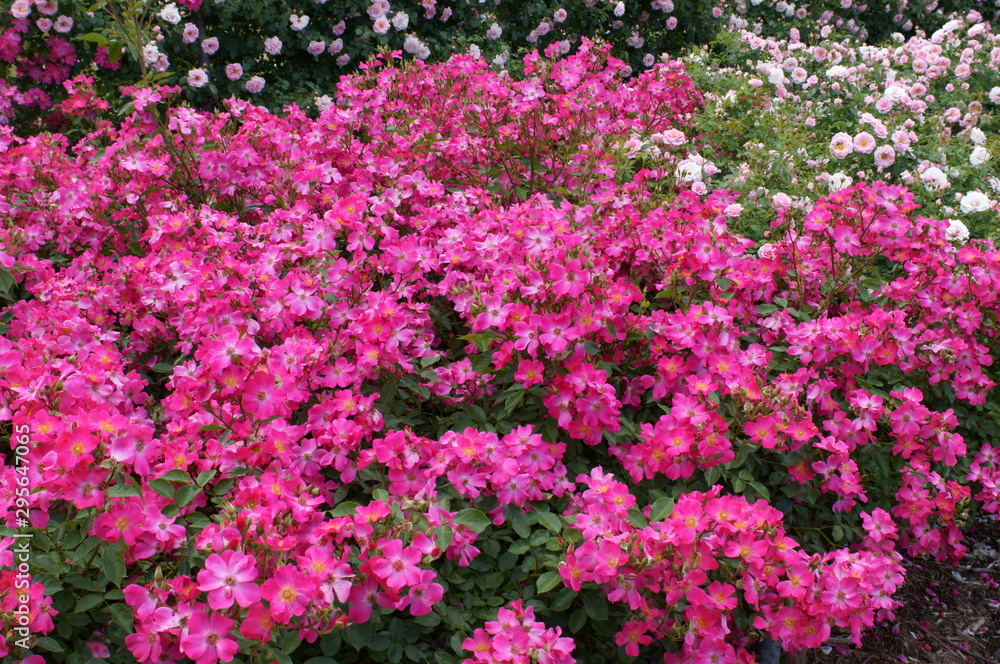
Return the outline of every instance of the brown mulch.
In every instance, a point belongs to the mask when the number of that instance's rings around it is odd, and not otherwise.
[[[834,639],[846,644],[824,648],[826,653],[816,650],[800,653],[794,662],[813,664],[1000,664],[1000,520],[977,523],[966,531],[967,556],[957,565],[945,564],[926,559],[906,560],[906,582],[894,597],[905,604],[897,612],[897,620],[890,624],[878,625],[863,636],[863,648],[855,649],[848,639]]]

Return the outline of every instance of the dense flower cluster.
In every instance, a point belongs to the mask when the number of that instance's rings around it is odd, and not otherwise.
[[[577,592],[612,604],[611,635],[629,658],[645,651],[673,661],[747,661],[755,631],[766,631],[790,649],[819,646],[837,628],[853,635],[891,614],[902,571],[897,542],[909,552],[960,556],[962,510],[973,494],[990,511],[999,506],[993,448],[968,446],[954,411],[935,409],[919,386],[947,385],[960,403],[981,404],[988,396],[1000,290],[1000,253],[989,241],[958,242],[949,222],[917,216],[914,195],[896,184],[863,183],[819,197],[806,210],[774,196],[766,245],[728,228],[745,213],[736,192],[708,188],[714,162],[685,153],[700,96],[677,62],[662,63],[626,82],[624,63],[588,41],[570,58],[530,55],[523,81],[494,73],[473,56],[395,69],[379,63],[341,82],[336,99],[314,120],[293,107],[282,117],[235,99],[219,114],[161,105],[174,88],[130,89],[132,112],[119,127],[106,123],[77,144],[50,133],[24,139],[4,130],[0,144],[0,273],[11,280],[0,355],[0,422],[31,431],[26,457],[33,529],[75,532],[77,550],[48,558],[50,577],[104,573],[114,627],[82,639],[126,648],[140,661],[231,661],[241,647],[264,658],[286,636],[319,649],[329,636],[385,649],[416,647],[407,630],[439,639],[445,624],[474,661],[571,662],[587,632],[563,636],[563,613]],[[34,578],[30,619],[42,633],[79,603],[71,587],[46,596]],[[11,580],[2,576],[3,647],[11,649]],[[16,526],[14,491],[0,493],[6,527]],[[487,622],[481,630],[447,611],[453,606]],[[0,560],[9,562],[13,538],[0,537]],[[567,606],[544,603],[558,584]],[[89,103],[85,79],[74,94]],[[5,449],[7,478],[17,471]]]
[[[604,585],[609,600],[626,604],[637,618],[628,622],[616,639],[632,657],[639,654],[639,646],[666,637],[678,642],[678,652],[664,658],[665,662],[710,661],[749,661],[745,639],[734,638],[733,612],[743,603],[760,613],[753,626],[769,631],[789,649],[818,647],[829,637],[831,627],[848,628],[859,643],[861,631],[898,605],[889,598],[904,578],[899,555],[889,547],[852,553],[804,554],[781,526],[781,513],[761,500],[751,505],[743,497],[719,495],[721,487],[681,497],[667,519],[651,521],[639,529],[628,519],[628,509],[636,502],[626,486],[598,468],[588,476],[577,478],[589,487],[578,498],[575,527],[584,534],[585,543],[569,553],[559,571],[567,586],[578,590],[585,581]],[[884,510],[872,514],[875,542],[887,542],[896,537],[893,524]]]

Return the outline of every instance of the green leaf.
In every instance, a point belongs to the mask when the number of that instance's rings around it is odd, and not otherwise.
[[[484,513],[477,509],[473,508],[468,508],[460,511],[454,517],[455,522],[469,528],[475,532],[480,533],[490,526],[492,522]]]
[[[273,659],[275,660],[273,664],[293,664],[292,659],[285,653],[279,650],[270,649],[269,651]]]
[[[513,516],[510,520],[510,524],[514,531],[523,539],[528,539],[531,534],[530,521],[526,515],[518,511]]]
[[[203,487],[212,479],[216,476],[218,471],[215,469],[210,469],[199,473],[195,481],[198,486]]]
[[[62,580],[70,585],[75,587],[94,592],[99,592],[104,589],[96,583],[94,579],[77,574],[71,574],[65,576]]]
[[[98,33],[87,33],[82,35],[78,35],[76,38],[83,41],[88,41],[93,42],[101,46],[106,46],[110,43],[108,39],[103,35]]]
[[[544,573],[537,578],[536,585],[538,594],[544,594],[552,590],[562,584],[562,576],[557,572],[550,571]]]
[[[164,362],[154,364],[151,368],[153,372],[165,374],[172,374],[174,370],[174,365]]]
[[[562,518],[558,515],[550,512],[536,511],[537,522],[554,533],[558,534],[562,531],[563,523]]]
[[[119,42],[112,42],[107,46],[109,63],[113,64],[118,62],[124,50],[124,45]]]
[[[642,511],[635,507],[631,507],[627,512],[629,521],[635,528],[641,529],[648,526],[648,521],[643,514]]]
[[[281,650],[283,653],[290,654],[294,652],[299,646],[301,644],[301,640],[296,632],[290,631],[285,634],[281,644]]]
[[[705,475],[705,479],[709,486],[716,484],[721,476],[721,469],[717,466],[713,466],[706,471]]]
[[[122,552],[116,547],[106,547],[101,554],[102,570],[110,581],[116,586],[120,586],[124,577],[125,571],[125,564]]]
[[[510,414],[522,401],[526,393],[523,389],[516,391],[506,398],[504,405],[505,413]]]
[[[37,645],[46,650],[52,652],[64,652],[63,646],[58,642],[50,637],[42,636],[37,636]]]
[[[649,517],[650,521],[661,521],[672,513],[675,503],[674,499],[667,496],[663,496],[655,501],[650,508],[650,513]]]
[[[473,370],[480,374],[488,372],[493,366],[493,361],[494,351],[488,351],[485,349],[480,349],[480,353],[471,356],[471,362]]]
[[[320,641],[320,647],[323,654],[328,656],[332,656],[339,653],[342,645],[342,632],[334,632],[323,636]]]
[[[133,633],[133,618],[132,611],[129,606],[123,603],[113,603],[110,608],[113,621],[123,629],[127,633]]]
[[[435,546],[443,550],[447,549],[454,537],[454,530],[447,526],[439,526],[433,530],[435,537]]]
[[[169,481],[160,478],[149,481],[148,485],[154,492],[168,499],[173,499],[174,495],[174,490]]]
[[[9,271],[3,268],[0,268],[0,291],[5,293],[10,291],[14,284],[14,281]]]
[[[578,593],[570,588],[565,587],[555,593],[554,597],[549,603],[549,609],[554,612],[564,612],[571,606]]]
[[[587,615],[596,621],[602,622],[608,620],[608,606],[605,598],[595,593],[591,593],[584,596],[583,602]]]
[[[341,517],[351,515],[353,514],[359,505],[357,502],[346,501],[336,506],[330,513],[330,517]]]
[[[190,485],[182,486],[176,493],[175,501],[178,506],[185,506],[192,502],[192,501],[200,492],[200,488]]]
[[[571,632],[575,633],[580,631],[586,623],[587,618],[587,614],[585,610],[580,607],[571,614],[568,622],[568,626]]]
[[[491,572],[484,574],[477,574],[475,577],[475,582],[479,587],[485,591],[489,591],[501,586],[504,580],[505,576],[502,572]]]
[[[440,650],[435,653],[435,658],[438,664],[455,664],[457,660],[454,656],[449,653],[445,651]]]
[[[210,431],[223,430],[227,428],[226,426],[219,424],[211,424],[207,425],[204,425],[199,428],[199,432],[205,432]],[[208,470],[204,472],[209,472]]]
[[[87,611],[97,606],[103,602],[105,598],[98,594],[88,594],[79,600],[76,605],[75,612],[80,613]]]
[[[139,491],[135,487],[126,485],[116,485],[109,488],[106,495],[111,498],[116,498],[137,497],[141,495]]]
[[[188,473],[179,469],[175,469],[170,471],[161,478],[173,482],[182,482],[191,483],[192,479]]]

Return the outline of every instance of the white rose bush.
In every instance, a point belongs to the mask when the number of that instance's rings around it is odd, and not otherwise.
[[[949,217],[960,211],[968,215],[972,203],[960,204],[971,191],[1000,193],[990,185],[991,163],[990,135],[997,131],[996,102],[991,100],[1000,54],[1000,36],[979,11],[959,15],[931,35],[918,34],[877,45],[862,43],[856,36],[835,31],[834,26],[790,28],[782,38],[762,37],[746,29],[725,34],[730,52],[721,62],[700,57],[688,59],[693,77],[724,77],[726,88],[709,97],[705,120],[731,143],[726,149],[737,158],[730,163],[716,160],[723,173],[722,180],[756,197],[770,196],[773,188],[807,197],[822,181],[844,177],[902,183],[914,192],[925,214]],[[967,219],[971,232],[982,237],[997,232],[994,214]],[[752,102],[755,116],[774,114],[773,120],[754,123],[751,130],[731,131]],[[985,212],[979,196],[973,196],[975,214]],[[784,81],[772,72],[801,73]]]

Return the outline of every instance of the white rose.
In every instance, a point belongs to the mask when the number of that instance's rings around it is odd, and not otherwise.
[[[991,154],[985,147],[977,146],[971,152],[969,160],[972,166],[980,166],[990,159]]]
[[[978,146],[984,144],[986,137],[983,131],[977,127],[974,127],[969,133],[969,137],[972,143]]]
[[[853,179],[842,172],[838,172],[832,175],[831,175],[828,181],[828,185],[831,192],[836,192],[848,187],[853,183]]]
[[[160,53],[156,44],[152,42],[150,42],[143,47],[142,53],[145,64],[150,65],[157,62],[160,56]]]
[[[960,207],[963,213],[968,214],[976,212],[982,212],[988,210],[992,207],[993,202],[984,194],[976,189],[965,194],[961,201]]]
[[[163,20],[174,25],[178,24],[181,20],[180,14],[175,4],[171,3],[164,7],[158,15]]]
[[[700,182],[703,176],[702,167],[705,161],[698,155],[692,155],[680,162],[677,167],[675,175],[679,180],[687,182]]]
[[[927,187],[931,187],[939,189],[943,189],[947,187],[949,183],[946,175],[938,167],[930,167],[923,172],[920,177]]]
[[[965,224],[959,220],[955,219],[949,219],[949,225],[945,232],[946,239],[953,242],[957,242],[964,244],[969,238],[969,231]]]
[[[403,12],[398,12],[393,16],[392,23],[393,27],[398,31],[403,30],[408,27],[409,23],[409,18],[407,13]]]

